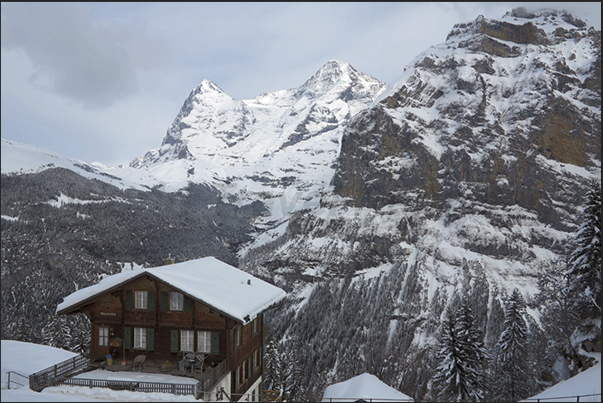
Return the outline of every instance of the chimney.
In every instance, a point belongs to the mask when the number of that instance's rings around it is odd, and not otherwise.
[[[163,265],[168,265],[173,264],[175,263],[175,259],[171,257],[171,253],[169,253],[167,258],[164,259]]]

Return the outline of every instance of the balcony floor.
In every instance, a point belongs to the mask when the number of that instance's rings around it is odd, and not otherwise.
[[[153,374],[160,374],[177,376],[190,378],[200,380],[203,374],[206,374],[212,371],[217,364],[212,366],[205,366],[202,371],[196,368],[193,376],[190,368],[185,371],[184,373],[180,371],[178,362],[170,361],[172,367],[162,367],[166,360],[158,361],[147,359],[141,370],[137,365],[136,369],[133,369],[133,360],[127,360],[126,365],[122,365],[121,361],[112,363],[114,365],[106,365],[105,361],[99,362],[92,362],[85,371],[88,371],[96,369],[103,369],[114,372],[139,372]]]

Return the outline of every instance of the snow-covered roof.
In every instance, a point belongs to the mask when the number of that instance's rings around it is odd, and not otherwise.
[[[214,257],[207,257],[199,259],[152,268],[138,269],[122,272],[105,278],[95,285],[84,288],[73,293],[64,298],[63,302],[57,306],[57,313],[62,313],[109,290],[132,280],[137,277],[146,274],[156,278],[193,298],[206,304],[242,323],[252,320],[259,314],[285,297],[286,293],[281,289],[219,260]]]
[[[599,363],[592,367],[566,380],[560,382],[540,393],[528,399],[522,400],[522,402],[532,402],[540,400],[546,402],[565,402],[588,401],[601,401],[601,370],[600,353],[591,353],[592,356],[598,357]],[[580,400],[576,396],[581,396]]]
[[[404,402],[413,402],[414,399],[400,392],[384,383],[375,376],[368,373],[364,373],[346,381],[328,386],[325,391],[323,397],[323,402],[328,401],[341,402],[348,401],[352,402],[361,399],[368,401],[382,401],[391,402],[395,401]]]

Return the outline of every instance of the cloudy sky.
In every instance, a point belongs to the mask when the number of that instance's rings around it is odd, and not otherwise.
[[[158,146],[190,91],[204,79],[210,79],[234,99],[251,99],[262,93],[299,87],[330,59],[340,60],[387,83],[395,81],[414,57],[431,46],[443,42],[455,23],[472,21],[480,14],[488,18],[499,18],[514,7],[565,9],[601,30],[601,4],[596,2],[523,3],[519,2],[477,3],[367,3],[1,3],[1,137],[48,149],[66,157],[113,166],[124,164]]]

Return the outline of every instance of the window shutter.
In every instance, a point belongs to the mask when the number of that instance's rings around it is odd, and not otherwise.
[[[174,353],[178,353],[179,349],[179,331],[177,330],[172,329],[171,332],[171,352]]]
[[[214,355],[219,355],[219,332],[211,332],[211,354]]]
[[[126,290],[126,295],[125,308],[128,310],[132,310],[134,306],[133,299],[133,291],[131,290]]]
[[[192,308],[192,303],[193,301],[189,298],[185,296],[183,298],[183,311],[186,312],[191,312]]]
[[[156,293],[153,291],[149,291],[148,294],[148,309],[153,311],[156,310]]]
[[[241,344],[242,346],[245,342],[245,328],[244,324],[241,328]]]
[[[131,349],[132,347],[132,336],[131,327],[124,327],[124,348],[127,349]]]
[[[146,330],[147,344],[147,348],[145,348],[149,351],[153,351],[154,349],[154,328],[147,328]]]
[[[160,306],[161,311],[167,311],[169,306],[169,296],[168,292],[161,292],[161,308]]]

